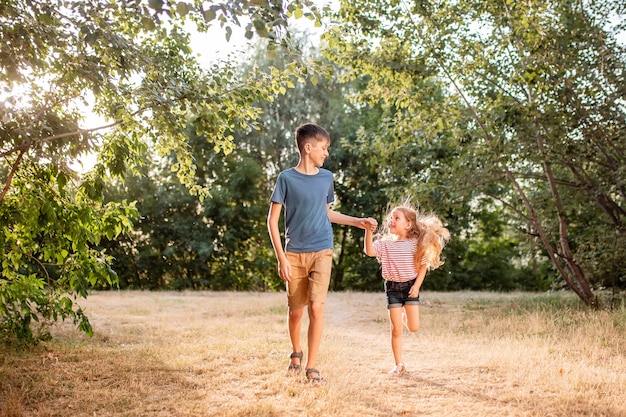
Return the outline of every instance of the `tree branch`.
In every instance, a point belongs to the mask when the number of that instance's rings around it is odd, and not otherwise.
[[[124,120],[118,120],[107,125],[89,129],[80,129],[76,131],[64,133],[43,138],[39,142],[43,143],[52,141],[68,137],[87,134],[100,130],[116,126],[124,123]],[[33,145],[33,141],[24,141],[22,144],[7,151],[0,153],[0,157],[5,157],[14,153],[18,151],[25,151]],[[138,111],[130,115],[133,116],[135,115],[140,111]]]
[[[21,149],[19,154],[16,160],[13,164],[9,173],[3,189],[1,194],[0,195],[0,202],[3,201],[3,200],[9,189],[12,182],[12,180],[17,169],[21,163],[21,162],[26,151],[26,149]]]

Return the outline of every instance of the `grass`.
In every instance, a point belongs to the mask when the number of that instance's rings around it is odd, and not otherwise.
[[[387,371],[393,366],[383,294],[331,293],[327,304],[325,332],[318,365],[328,383],[317,388],[285,376],[290,351],[286,331],[285,295],[275,293],[153,292],[97,292],[82,303],[96,331],[91,340],[64,323],[53,329],[54,340],[23,352],[0,347],[0,417],[45,416],[429,416],[626,416],[626,308],[609,311],[588,311],[569,294],[422,293],[422,328],[418,334],[404,334],[405,360],[409,373],[401,378],[388,378]]]

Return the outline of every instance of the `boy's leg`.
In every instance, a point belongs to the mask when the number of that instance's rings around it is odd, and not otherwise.
[[[304,309],[307,304],[309,288],[306,267],[303,263],[303,254],[287,252],[286,255],[292,267],[292,276],[291,280],[287,282],[288,308],[288,331],[293,353],[297,353],[302,352],[302,347],[300,341],[301,327],[301,323],[304,313]],[[296,357],[290,357],[290,363],[300,365],[300,358]]]
[[[308,341],[308,348],[306,369],[316,368],[317,358],[322,337],[324,324],[324,311],[330,280],[330,276],[332,265],[332,249],[328,249],[317,252],[311,254],[311,269],[309,279],[309,295],[308,312],[309,316]]]
[[[324,304],[317,302],[310,302],[308,308],[309,319],[308,338],[308,343],[307,362],[306,367],[307,369],[316,367],[317,357],[323,332],[324,320]]]
[[[293,309],[289,307],[288,322],[288,328],[289,336],[292,346],[293,352],[301,352],[302,350],[300,340],[301,326],[301,322],[303,315],[304,311],[304,307]],[[300,359],[296,358],[291,358],[291,363],[300,365]]]

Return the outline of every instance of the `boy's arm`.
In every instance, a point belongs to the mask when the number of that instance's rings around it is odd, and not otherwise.
[[[278,261],[278,274],[282,280],[289,281],[291,277],[291,267],[289,261],[288,261],[283,248],[278,224],[282,207],[282,205],[278,203],[272,202],[268,214],[267,223],[270,239]]]
[[[346,215],[335,211],[330,208],[330,203],[327,206],[329,220],[333,223],[347,225],[364,229],[372,228],[370,229],[375,230],[378,224],[376,220],[372,218],[359,218]]]
[[[365,254],[372,257],[376,256],[376,254],[375,250],[373,246],[373,230],[370,228],[365,228],[364,249]]]
[[[409,292],[409,296],[413,298],[417,297],[419,294],[420,289],[425,277],[427,270],[427,265],[425,264],[420,263],[418,270],[418,275],[415,284],[411,288]]]

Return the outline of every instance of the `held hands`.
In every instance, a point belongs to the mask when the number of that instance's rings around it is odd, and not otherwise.
[[[361,228],[372,231],[372,232],[375,231],[378,226],[378,221],[370,217],[369,218],[365,218],[361,219],[360,226]]]

